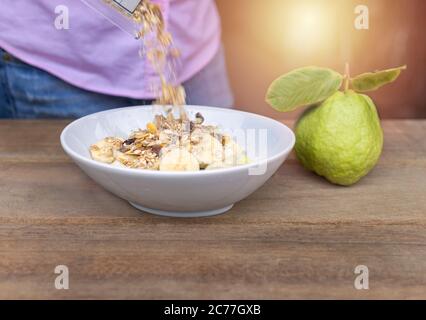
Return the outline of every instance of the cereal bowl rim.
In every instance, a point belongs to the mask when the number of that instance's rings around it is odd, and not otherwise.
[[[201,176],[222,174],[248,170],[271,162],[289,153],[294,147],[296,140],[295,134],[289,127],[278,121],[268,117],[253,113],[238,110],[221,108],[195,105],[185,105],[191,109],[200,109],[241,114],[253,117],[262,118],[262,119],[273,122],[284,128],[290,136],[290,143],[283,150],[279,151],[276,155],[247,164],[225,168],[221,168],[213,170],[187,171],[164,171],[118,167],[103,163],[84,156],[73,150],[66,142],[65,135],[78,123],[90,118],[96,117],[102,114],[107,113],[135,109],[154,107],[156,105],[146,105],[144,106],[133,106],[113,109],[102,111],[88,115],[73,121],[62,130],[60,137],[61,144],[63,149],[71,158],[76,159],[87,165],[102,168],[113,171],[118,173],[129,174],[144,176],[178,176],[182,177],[189,176]]]

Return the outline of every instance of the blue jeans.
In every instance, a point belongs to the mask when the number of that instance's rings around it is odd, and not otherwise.
[[[0,48],[0,118],[19,118],[23,119],[48,118],[78,118],[96,112],[116,108],[137,105],[146,105],[151,104],[153,100],[142,100],[106,95],[87,91],[71,85],[56,77],[44,71],[29,65],[12,56]],[[212,61],[205,68],[184,84],[187,94],[187,103],[195,105],[205,105],[221,107],[232,107],[233,99],[227,77],[223,49],[221,49]]]

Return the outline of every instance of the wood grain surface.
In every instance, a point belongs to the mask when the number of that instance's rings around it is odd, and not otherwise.
[[[32,298],[41,299],[143,298],[148,299],[216,299],[355,298],[426,298],[426,121],[384,121],[385,147],[380,162],[370,175],[351,188],[334,186],[303,169],[292,155],[267,184],[247,199],[240,202],[227,214],[210,218],[176,219],[143,214],[98,186],[78,169],[61,150],[58,136],[67,121],[0,121],[0,299]],[[354,270],[357,265],[367,265],[370,273],[370,290],[354,289]],[[70,273],[70,290],[56,290],[54,268],[58,265],[68,265]]]

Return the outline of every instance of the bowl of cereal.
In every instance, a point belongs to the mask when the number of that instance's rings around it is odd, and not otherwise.
[[[234,204],[247,197],[263,185],[277,170],[283,163],[294,146],[295,137],[292,131],[282,123],[266,117],[236,110],[197,106],[186,106],[182,109],[164,108],[157,106],[141,106],[116,109],[96,113],[74,121],[65,128],[61,135],[61,143],[64,150],[85,173],[100,185],[117,196],[126,200],[137,209],[159,215],[178,217],[195,217],[216,215],[230,210]]]

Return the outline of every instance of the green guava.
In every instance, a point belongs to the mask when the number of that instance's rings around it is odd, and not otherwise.
[[[381,154],[383,146],[383,133],[376,108],[371,98],[366,95],[359,94],[351,90],[344,92],[338,91],[321,104],[310,108],[301,116],[296,125],[296,143],[295,148],[296,154],[303,166],[335,184],[346,186],[352,185],[368,174],[376,164]]]

